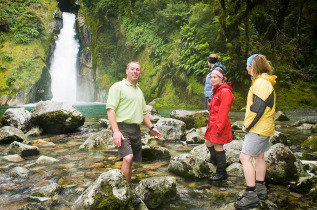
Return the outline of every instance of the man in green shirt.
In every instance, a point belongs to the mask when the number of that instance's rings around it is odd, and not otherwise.
[[[143,94],[137,83],[141,73],[141,67],[138,62],[132,61],[127,66],[126,72],[127,78],[119,82],[117,82],[110,87],[107,102],[107,111],[108,117],[113,133],[113,139],[114,143],[118,148],[118,152],[120,157],[123,161],[121,169],[129,185],[131,183],[132,167],[133,160],[136,161],[142,161],[142,149],[140,125],[143,121],[154,137],[162,138],[162,134],[153,126],[146,112],[145,107],[146,106]]]

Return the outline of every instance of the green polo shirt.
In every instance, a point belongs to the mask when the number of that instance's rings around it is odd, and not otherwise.
[[[130,124],[141,124],[143,121],[143,117],[146,113],[146,105],[144,97],[142,92],[138,84],[135,86],[130,83],[127,79],[123,79],[123,80],[112,85],[109,90],[108,97],[106,105],[107,109],[113,109],[116,114],[116,118],[117,122],[122,122]]]

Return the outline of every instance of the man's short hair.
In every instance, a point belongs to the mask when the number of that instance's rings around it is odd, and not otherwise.
[[[127,64],[127,68],[125,69],[129,69],[130,64],[135,63],[139,65],[141,70],[141,66],[139,62],[137,61],[131,61]]]

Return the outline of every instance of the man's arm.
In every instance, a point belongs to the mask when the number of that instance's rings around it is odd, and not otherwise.
[[[107,113],[109,122],[113,132],[113,138],[114,144],[118,147],[122,146],[121,145],[121,139],[125,139],[124,138],[118,127],[116,119],[116,115],[114,110],[109,108],[108,110],[107,108]]]
[[[154,137],[155,139],[155,137],[162,138],[162,134],[155,128],[154,127],[149,118],[147,114],[145,114],[143,118],[143,121],[145,124],[150,130],[150,131]]]

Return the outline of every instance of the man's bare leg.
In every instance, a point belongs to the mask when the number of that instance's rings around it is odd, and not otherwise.
[[[131,184],[132,168],[133,158],[133,154],[132,154],[125,156],[123,159],[122,168],[121,166],[121,171],[124,175],[128,183],[129,186]]]

